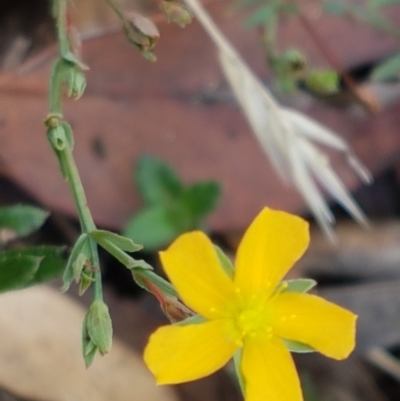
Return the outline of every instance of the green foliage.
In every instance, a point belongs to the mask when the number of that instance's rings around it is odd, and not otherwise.
[[[368,5],[372,8],[376,8],[388,6],[399,6],[400,4],[400,0],[369,0]]]
[[[278,54],[270,49],[268,49],[268,63],[277,80],[278,87],[282,92],[289,93],[294,93],[297,89],[297,84],[298,80],[303,78],[305,74],[307,66],[307,60],[304,54],[296,49],[289,49],[281,54]]]
[[[29,235],[37,229],[44,223],[48,216],[48,213],[37,207],[26,205],[13,205],[15,206],[0,207],[0,228],[10,230],[18,237]]]
[[[343,15],[347,10],[347,5],[341,1],[331,0],[323,2],[323,10],[328,14],[339,17]]]
[[[400,75],[400,53],[397,54],[389,58],[376,67],[373,71],[372,75],[372,79],[382,81],[399,79]]]
[[[283,290],[286,292],[290,292],[305,293],[309,291],[316,286],[317,282],[312,279],[302,278],[300,279],[296,279],[284,281],[284,283],[288,286]]]
[[[95,230],[91,231],[90,235],[96,242],[108,252],[116,258],[122,264],[129,269],[152,269],[152,267],[142,260],[136,260],[126,253],[126,251],[130,252],[134,252],[138,251],[142,249],[142,245],[137,245],[130,239],[108,231],[100,230]]]
[[[140,159],[136,169],[135,176],[138,188],[146,207],[130,219],[123,230],[124,235],[143,245],[149,251],[158,249],[167,244],[180,234],[187,231],[201,228],[203,219],[215,208],[220,197],[220,186],[216,182],[210,181],[197,182],[188,186],[184,185],[176,173],[162,161],[154,157],[146,156]]]
[[[273,22],[276,18],[278,10],[275,2],[271,2],[260,7],[246,19],[244,24],[246,28],[252,28],[256,27],[260,25],[267,25]]]
[[[243,0],[238,3],[240,8],[251,6],[255,7],[255,9],[245,21],[244,23],[245,27],[249,28],[253,28],[259,26],[267,26],[277,21],[281,17],[292,15],[294,15],[299,11],[296,5],[292,3],[286,3],[279,0],[263,1],[253,1]]]
[[[59,247],[49,246],[41,246],[39,247],[28,247],[21,249],[16,249],[4,251],[0,255],[0,292],[2,292],[24,288],[43,283],[61,275],[65,266],[65,261],[63,255],[63,249]]]
[[[315,349],[305,344],[291,340],[283,339],[284,342],[286,347],[290,352],[299,353],[306,353],[315,352]]]
[[[339,91],[339,76],[337,72],[331,69],[313,69],[306,73],[305,77],[304,82],[307,88],[314,93],[321,95],[328,95],[336,93]]]
[[[90,263],[91,257],[90,249],[87,234],[81,234],[74,246],[71,252],[64,272],[63,279],[63,283],[62,292],[67,291],[74,280],[78,283],[80,282],[82,274],[84,271],[86,266]],[[80,293],[84,292],[85,288],[80,288]]]
[[[348,2],[339,0],[331,0],[323,2],[323,10],[327,13],[336,17],[350,16],[355,19],[385,33],[399,37],[400,31],[382,14],[380,9],[388,5],[400,4],[400,0],[370,0],[365,4],[352,4]]]
[[[38,247],[27,247],[19,249],[13,249],[0,252],[0,292],[15,290],[46,282],[62,274],[65,264],[63,253],[63,248],[51,246],[40,246]],[[47,218],[48,213],[39,208],[26,205],[14,205],[0,208],[0,229],[5,229],[11,231],[15,237],[20,237],[29,235],[41,226]]]
[[[161,204],[173,202],[173,200],[180,196],[183,191],[183,185],[175,172],[168,166],[159,159],[149,156],[144,156],[139,161],[136,168],[135,176],[138,189],[144,202],[148,206],[153,206]]]
[[[234,273],[234,267],[231,261],[227,255],[221,250],[221,248],[216,245],[214,245],[218,257],[222,267],[226,274],[232,279],[233,279]]]

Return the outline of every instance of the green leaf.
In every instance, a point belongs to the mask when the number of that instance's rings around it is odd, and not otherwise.
[[[82,348],[82,353],[84,360],[86,368],[89,368],[92,364],[95,356],[98,350],[96,345],[94,344],[89,335],[87,328],[87,313],[83,321],[82,328],[82,342],[81,340]]]
[[[83,269],[79,281],[79,289],[78,293],[81,297],[87,290],[95,281],[94,274],[94,272],[89,270]]]
[[[221,250],[221,248],[216,245],[214,245],[218,257],[222,267],[226,274],[232,279],[233,279],[234,275],[234,267],[231,261],[227,255]]]
[[[285,344],[285,345],[290,352],[301,353],[306,353],[315,352],[315,349],[305,344],[298,342],[290,340],[285,339],[283,340]]]
[[[206,182],[199,182],[192,185],[184,191],[181,199],[182,203],[188,210],[195,220],[199,220],[216,208],[216,207],[221,195],[221,189],[220,185],[216,182],[212,181]]]
[[[400,52],[381,63],[373,70],[372,75],[372,79],[381,81],[388,80],[398,79],[400,76]]]
[[[24,254],[17,255],[13,254],[10,255],[7,250],[0,255],[0,292],[4,292],[23,288],[29,284],[36,274],[39,268],[40,264],[42,258]]]
[[[67,64],[70,63],[74,65],[80,69],[81,71],[85,71],[89,70],[89,67],[80,60],[75,54],[71,52],[69,52],[62,54],[63,61]]]
[[[166,164],[160,159],[150,156],[144,156],[139,161],[136,168],[135,177],[139,191],[146,205],[164,205],[174,200],[179,197],[183,190],[183,186],[177,174]]]
[[[74,280],[77,272],[84,264],[86,260],[90,260],[90,251],[88,245],[88,236],[86,233],[80,235],[73,248],[71,252],[64,272],[63,279],[63,285],[61,289],[62,293],[63,292],[67,291]],[[81,255],[82,253],[83,257]]]
[[[116,246],[125,251],[130,252],[135,252],[141,250],[143,246],[134,243],[131,238],[128,238],[109,231],[103,230],[93,230],[90,234],[95,240],[95,241],[100,243],[101,241],[106,240],[112,243]]]
[[[372,8],[378,8],[388,6],[396,6],[400,5],[400,0],[369,0],[368,2],[368,6]]]
[[[82,253],[79,253],[76,259],[73,263],[73,278],[76,283],[80,283],[82,273],[85,268],[85,267],[89,260],[89,255],[84,252],[80,252]]]
[[[38,247],[29,247],[4,251],[0,255],[0,292],[24,288],[46,282],[61,275],[65,266],[64,249],[60,247],[50,246],[42,246]]]
[[[38,285],[49,281],[61,276],[65,268],[66,264],[65,249],[64,247],[50,246],[32,246],[17,250],[17,249],[6,251],[11,254],[14,253],[21,253],[33,256],[41,259],[39,268],[34,276],[26,286]]]
[[[374,28],[382,31],[385,33],[398,36],[400,32],[398,29],[391,24],[390,20],[380,13],[379,13],[377,9],[371,8],[373,9],[367,9],[366,7],[353,5],[349,10],[350,13],[354,15],[358,19],[359,19],[363,22],[370,25]]]
[[[3,207],[0,208],[0,228],[12,230],[18,236],[23,236],[28,235],[39,228],[46,220],[49,214],[41,209],[33,206],[23,205],[13,205],[15,206]]]
[[[69,145],[71,151],[73,150],[74,146],[74,139],[72,129],[70,125],[67,122],[63,121],[60,124],[64,130],[65,137]]]
[[[243,395],[245,395],[245,379],[244,379],[241,367],[242,354],[243,352],[242,348],[239,348],[234,355],[234,361],[235,371],[238,381],[239,386]]]
[[[123,231],[123,234],[128,237],[133,239],[135,242],[143,244],[145,251],[150,251],[157,250],[166,245],[182,232],[182,228],[179,226],[179,222],[174,221],[173,216],[167,206],[155,206],[141,211],[132,217],[127,223]]]
[[[284,281],[287,285],[287,287],[282,291],[284,292],[288,292],[305,293],[309,291],[317,285],[316,281],[312,279],[300,278],[302,279],[296,279]]]
[[[206,319],[199,315],[195,315],[189,317],[184,320],[174,323],[174,325],[183,326],[187,325],[198,324],[202,323],[206,321]]]
[[[343,15],[347,10],[348,8],[346,4],[341,1],[340,1],[330,0],[332,1],[327,1],[323,2],[323,10],[327,13],[331,15],[336,16],[338,17]]]
[[[333,94],[338,92],[339,88],[339,76],[337,72],[332,70],[315,69],[308,72],[305,78],[305,83],[308,88],[312,91],[318,94],[325,95]]]
[[[152,267],[143,261],[139,260],[136,260],[133,258],[120,248],[109,241],[104,239],[97,240],[98,244],[102,247],[109,253],[113,256],[122,264],[129,269],[141,268],[142,269],[152,269]]]
[[[278,16],[278,10],[275,4],[268,4],[264,6],[257,9],[250,17],[245,20],[244,25],[247,28],[251,28],[255,27],[259,25],[264,25],[272,23]]]

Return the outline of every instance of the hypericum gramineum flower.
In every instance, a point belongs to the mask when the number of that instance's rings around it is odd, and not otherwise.
[[[214,372],[226,364],[238,350],[242,349],[240,368],[243,377],[246,401],[302,401],[301,388],[296,370],[289,351],[285,346],[284,340],[296,341],[307,345],[327,356],[337,359],[345,359],[354,348],[356,315],[317,296],[287,291],[285,286],[279,283],[290,268],[303,254],[309,243],[308,224],[300,218],[283,212],[264,209],[256,218],[246,232],[238,250],[233,279],[224,271],[214,247],[206,235],[200,232],[193,232],[182,235],[165,251],[160,254],[165,271],[184,302],[206,320],[202,323],[161,327],[151,337],[144,354],[145,361],[159,384],[179,383],[201,378]]]

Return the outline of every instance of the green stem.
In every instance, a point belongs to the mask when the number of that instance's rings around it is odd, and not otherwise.
[[[57,29],[57,33],[59,49],[62,56],[69,52],[68,30],[67,21],[68,21],[67,16],[67,0],[55,0],[58,4],[57,9],[56,7],[57,13],[56,17]]]
[[[54,124],[58,127],[61,123],[62,116],[63,74],[62,67],[63,57],[70,53],[68,37],[67,0],[54,0],[55,7],[59,48],[60,54],[60,58],[55,62],[52,73],[50,87],[49,103],[51,113],[55,118]],[[61,150],[52,142],[52,146],[55,153],[64,169],[64,173],[70,187],[78,214],[82,232],[89,233],[96,229],[91,213],[87,205],[87,201],[81,180],[72,152],[72,146],[66,137],[62,139],[64,146]],[[102,301],[103,297],[102,292],[102,284],[100,266],[97,245],[94,240],[90,240],[91,263],[96,269],[94,275],[95,280],[94,285],[94,299]]]
[[[82,233],[89,233],[96,229],[91,213],[87,205],[87,201],[82,183],[80,177],[71,149],[70,149],[69,145],[61,152],[59,152],[59,157],[66,170],[67,178],[74,199],[80,222]],[[102,283],[100,265],[98,254],[97,245],[93,239],[90,240],[91,263],[96,269],[94,275],[95,280],[94,283],[94,299],[98,301],[103,301],[102,287]]]
[[[50,89],[49,92],[49,101],[51,113],[57,114],[61,115],[62,111],[62,95],[63,79],[62,74],[60,70],[60,66],[62,62],[62,60],[60,57],[54,64],[52,69]]]
[[[87,202],[84,190],[79,174],[76,164],[69,146],[65,146],[67,147],[62,151],[59,154],[60,159],[66,168],[67,173],[67,177],[78,213],[81,226],[83,233],[89,233],[97,228],[95,226],[90,211],[87,205]]]
[[[113,0],[106,0],[109,5],[114,11],[121,19],[121,20],[125,21],[125,17],[123,12],[120,6]]]

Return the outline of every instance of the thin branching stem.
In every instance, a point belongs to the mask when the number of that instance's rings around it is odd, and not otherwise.
[[[68,37],[68,19],[67,0],[55,0],[54,7],[55,17],[57,24],[57,34],[59,50],[59,59],[55,62],[52,73],[50,85],[49,106],[51,113],[54,117],[52,121],[56,125],[60,125],[62,120],[62,104],[64,77],[63,75],[62,66],[64,59],[70,52]],[[61,138],[63,141],[63,149],[58,149],[52,144],[56,155],[64,169],[63,173],[69,184],[72,193],[79,218],[82,232],[89,233],[96,229],[92,216],[88,207],[86,197],[80,176],[73,155],[71,142],[65,138]],[[94,268],[94,300],[103,300],[101,273],[98,252],[96,243],[91,238],[90,242],[91,262]],[[70,134],[73,135],[71,130]]]

